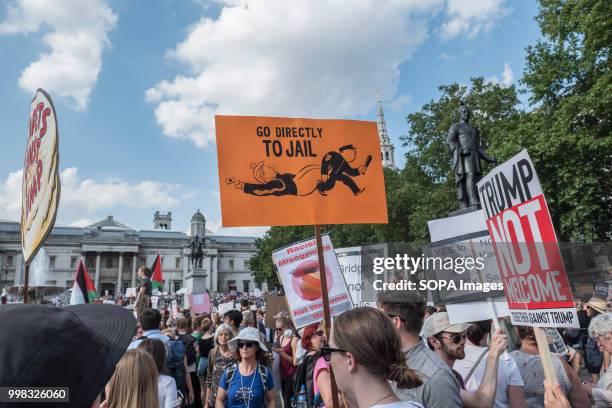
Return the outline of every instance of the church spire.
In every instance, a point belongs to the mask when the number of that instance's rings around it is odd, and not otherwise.
[[[382,162],[383,166],[394,170],[398,170],[395,164],[394,155],[394,147],[390,140],[387,130],[382,104],[382,100],[380,94],[377,97],[377,123],[379,138],[381,149],[381,154]]]
[[[380,93],[377,97],[377,122],[379,137],[381,145],[386,144],[390,144],[390,142],[387,130],[382,104]]]

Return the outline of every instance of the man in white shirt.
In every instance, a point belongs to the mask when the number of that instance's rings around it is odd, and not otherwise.
[[[463,377],[467,391],[474,391],[478,389],[484,376],[489,349],[487,342],[491,328],[491,320],[475,322],[466,332],[467,338],[464,350],[466,356],[460,360],[455,360],[453,367]],[[527,406],[523,391],[524,383],[515,360],[510,354],[506,353],[499,358],[494,408],[522,408]]]

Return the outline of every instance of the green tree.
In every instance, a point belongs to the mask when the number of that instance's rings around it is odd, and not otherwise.
[[[521,124],[513,136],[512,145],[527,147],[534,162],[544,189],[559,239],[593,241],[610,239],[612,220],[612,145],[611,124],[612,106],[610,60],[610,47],[612,43],[612,8],[608,0],[541,0],[537,18],[543,37],[534,45],[527,48],[527,62],[522,82],[534,108]]]

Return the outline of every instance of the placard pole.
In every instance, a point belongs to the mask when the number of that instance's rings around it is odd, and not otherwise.
[[[533,327],[534,332],[536,339],[541,360],[544,370],[545,378],[555,389],[558,384],[557,377],[553,369],[551,360],[552,356],[550,351],[548,342],[547,337],[543,329],[539,327]]]
[[[495,331],[502,328],[499,322],[499,319],[496,306],[492,299],[493,298],[488,297],[487,302],[490,308],[493,317],[492,319]],[[508,350],[505,350],[502,356],[504,360],[505,361],[509,361],[510,357],[507,351]]]
[[[328,290],[324,256],[324,249],[322,244],[321,229],[319,225],[314,225],[317,249],[321,287],[324,316],[324,328],[327,340],[330,338],[331,326],[331,319]],[[332,393],[332,408],[339,408],[338,393],[333,371],[330,366],[330,373]]]

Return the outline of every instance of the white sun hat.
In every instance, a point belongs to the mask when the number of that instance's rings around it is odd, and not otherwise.
[[[258,342],[259,348],[266,352],[268,351],[266,345],[261,341],[260,334],[259,330],[255,328],[250,327],[246,327],[241,330],[238,335],[233,338],[229,341],[229,346],[232,350],[236,350],[240,340],[245,341],[249,341]]]

